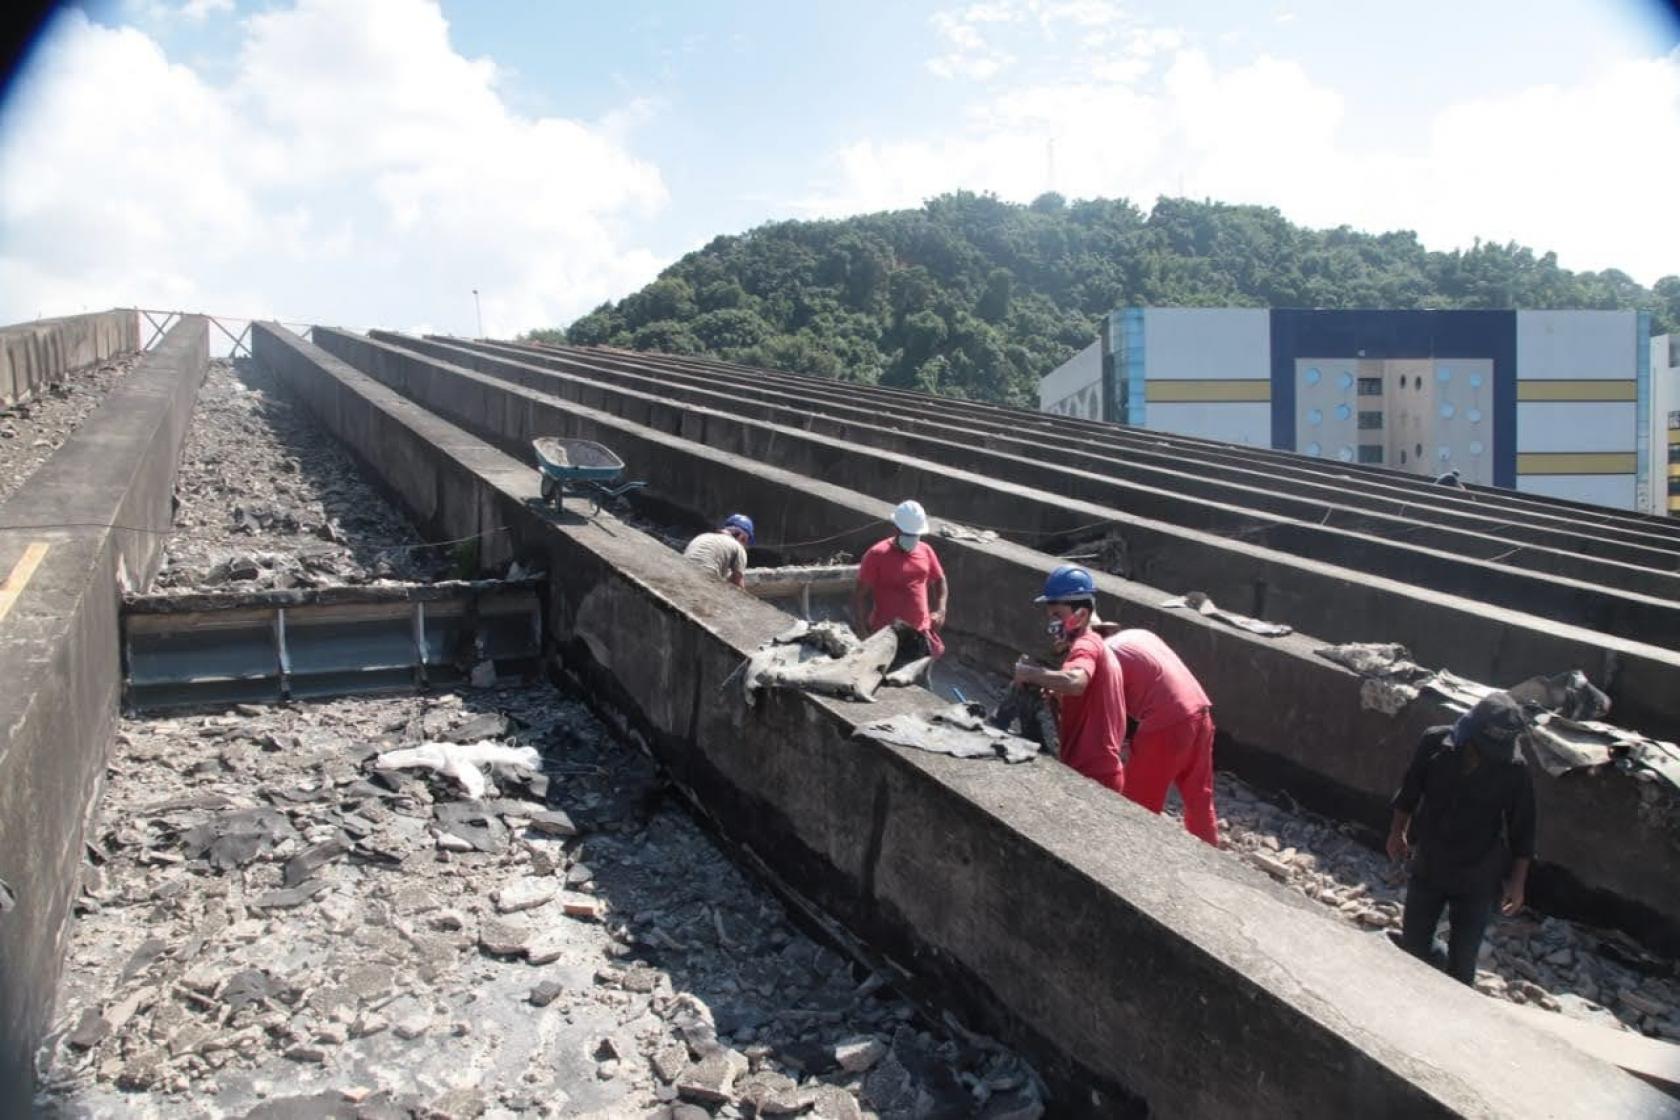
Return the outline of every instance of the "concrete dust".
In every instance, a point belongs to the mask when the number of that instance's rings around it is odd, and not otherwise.
[[[60,379],[42,386],[30,399],[8,406],[0,406],[0,502],[13,494],[67,440],[104,400],[112,387],[136,366],[143,355],[129,352],[67,374]]]
[[[584,709],[543,686],[430,697],[366,698],[122,723],[76,906],[55,1031],[41,1053],[44,1116],[590,1116],[803,1114],[817,1117],[958,1115],[1035,1116],[1042,1111],[1033,1073],[1018,1057],[982,1039],[925,1027],[887,985],[796,929],[778,901],[737,868],[665,794],[651,761],[615,743]],[[490,741],[541,751],[540,774],[486,768],[498,788],[468,802],[454,780],[425,771],[377,771],[378,752],[426,741]]]

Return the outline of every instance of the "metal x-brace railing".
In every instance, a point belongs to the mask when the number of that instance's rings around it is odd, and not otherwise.
[[[185,315],[199,315],[206,319],[231,341],[230,357],[251,356],[249,340],[251,326],[254,321],[275,321],[309,339],[313,326],[307,323],[272,320],[255,320],[251,318],[203,313],[136,308],[136,312],[143,317],[152,330],[142,349],[149,350]],[[231,329],[232,325],[241,327],[237,334]]]

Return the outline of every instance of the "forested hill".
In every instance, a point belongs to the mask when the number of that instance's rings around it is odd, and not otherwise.
[[[1035,407],[1037,379],[1092,340],[1101,314],[1120,305],[1164,306],[1644,308],[1655,312],[1655,330],[1680,330],[1680,276],[1668,276],[1648,290],[1621,272],[1573,273],[1519,245],[1480,244],[1468,251],[1430,252],[1411,234],[1302,229],[1267,208],[1163,198],[1148,215],[1124,200],[1067,201],[1051,193],[1023,206],[965,192],[933,199],[920,209],[870,214],[837,221],[783,222],[715,240],[670,266],[648,287],[579,318],[564,333],[568,342],[709,355],[751,364]]]

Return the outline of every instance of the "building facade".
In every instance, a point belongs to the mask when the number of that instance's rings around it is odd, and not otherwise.
[[[1680,390],[1660,401],[1676,352],[1665,344],[1659,364],[1647,313],[1630,311],[1358,310],[1122,308],[1106,316],[1098,340],[1042,380],[1039,404],[1047,411],[1434,475],[1456,469],[1463,480],[1625,508],[1667,513],[1669,411],[1680,411]]]
[[[1652,405],[1650,413],[1649,438],[1654,470],[1648,487],[1650,502],[1649,512],[1664,513],[1670,516],[1680,516],[1680,334],[1653,336],[1650,347],[1651,389]]]

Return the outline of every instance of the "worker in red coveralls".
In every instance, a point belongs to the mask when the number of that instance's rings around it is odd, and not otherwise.
[[[1121,668],[1113,652],[1090,627],[1095,614],[1095,584],[1090,572],[1074,565],[1061,565],[1048,576],[1043,593],[1034,601],[1045,606],[1052,644],[1066,651],[1060,669],[1053,670],[1037,666],[1024,657],[1014,665],[1014,683],[1041,688],[1058,699],[1058,733],[1061,761],[1083,775],[1119,793],[1124,792],[1125,780],[1120,753],[1126,727],[1126,703]]]
[[[896,508],[892,520],[897,533],[868,548],[861,560],[852,603],[854,621],[863,637],[898,621],[915,633],[900,644],[900,658],[940,657],[945,649],[939,633],[945,624],[949,590],[939,558],[923,539],[930,522],[920,502],[907,499]]]
[[[1146,629],[1120,629],[1099,622],[1096,627],[1106,632],[1105,642],[1121,665],[1127,713],[1136,724],[1125,766],[1125,795],[1156,814],[1163,810],[1169,785],[1176,785],[1184,806],[1185,829],[1212,846],[1218,847],[1218,826],[1214,805],[1212,752],[1215,730],[1209,698],[1189,669],[1162,639]]]

